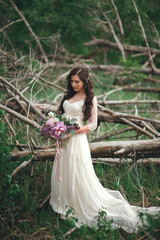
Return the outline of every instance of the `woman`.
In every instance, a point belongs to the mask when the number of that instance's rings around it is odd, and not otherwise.
[[[97,125],[97,101],[95,95],[94,97],[92,79],[90,78],[88,70],[84,68],[73,68],[67,78],[67,92],[64,96],[58,110],[58,112],[68,116],[76,118],[80,125],[80,128],[74,136],[68,135],[67,143],[63,150],[63,151],[59,164],[59,173],[61,180],[57,179],[56,168],[56,164],[54,163],[51,179],[51,195],[50,204],[55,211],[61,214],[61,218],[64,218],[69,208],[74,208],[74,217],[78,219],[77,226],[84,224],[88,224],[90,226],[97,226],[98,213],[101,211],[105,211],[107,220],[113,220],[112,227],[117,228],[122,227],[125,231],[130,232],[136,231],[142,224],[139,217],[139,211],[155,214],[159,212],[160,208],[153,207],[151,208],[142,208],[130,205],[123,197],[120,192],[107,189],[102,186],[95,174],[92,162],[86,134],[89,131],[93,131]],[[85,125],[83,125],[83,121],[87,121]]]

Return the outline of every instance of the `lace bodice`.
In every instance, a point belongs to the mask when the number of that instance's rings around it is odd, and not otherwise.
[[[83,114],[82,109],[84,104],[84,100],[82,100],[71,103],[70,104],[68,100],[65,100],[63,104],[64,110],[65,111],[64,115],[76,118],[80,125],[81,126],[83,126]],[[88,128],[91,132],[92,131],[97,128],[97,99],[95,96],[93,99],[93,106],[90,119],[87,122]]]

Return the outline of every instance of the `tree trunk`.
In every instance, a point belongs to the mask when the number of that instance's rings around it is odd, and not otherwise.
[[[92,158],[119,158],[123,157],[130,158],[136,160],[142,158],[148,158],[150,157],[155,158],[159,158],[160,156],[160,137],[159,139],[150,140],[146,140],[124,141],[120,141],[100,142],[96,143],[98,142],[89,143]],[[35,150],[34,152],[30,151],[25,151],[23,152],[19,151],[15,152],[11,152],[12,158],[12,160],[18,160],[22,158],[31,154],[31,156],[35,161],[44,160],[49,160],[53,161],[54,159],[55,153],[55,149],[47,149],[43,150]]]

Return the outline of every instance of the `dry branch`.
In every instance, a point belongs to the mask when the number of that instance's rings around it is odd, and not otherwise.
[[[152,123],[154,127],[158,130],[160,129],[160,120],[153,119],[149,118],[146,118],[139,116],[111,111],[111,110],[100,105],[99,106],[101,110],[101,111],[98,112],[98,117],[99,123],[102,122],[108,122],[121,123],[126,124],[133,127],[139,131],[144,133],[148,136],[152,138],[154,137],[149,133],[149,134],[145,132],[148,132],[138,127],[142,127],[145,125],[141,122],[144,121]],[[57,108],[57,104],[54,103],[50,104],[30,102],[32,103],[30,104],[40,111],[44,113],[51,111],[56,112]],[[14,109],[14,113],[13,111],[14,116],[25,122],[30,125],[22,115],[20,115],[20,116],[16,114],[16,111],[21,111],[21,108],[14,101],[6,103],[9,108],[6,108],[9,113],[10,113],[11,108]],[[98,103],[106,103],[104,104],[110,103],[114,103],[114,101],[98,101]],[[127,101],[115,101],[115,103],[119,103],[124,104],[122,103],[127,103]],[[26,107],[26,103],[22,101],[21,100],[21,105],[25,107]],[[154,100],[147,102],[158,103],[159,103],[159,101]],[[130,100],[132,101],[128,101],[128,103],[138,103],[139,101],[138,102],[134,101]],[[159,136],[159,133],[153,135],[158,136]],[[6,107],[2,104],[0,105],[4,106],[2,108]],[[143,103],[147,101],[142,101],[142,103]],[[123,119],[125,118],[126,120]]]
[[[30,25],[24,16],[12,0],[9,0],[14,8],[17,12],[19,15],[23,20],[31,34],[37,43],[37,44],[39,48],[46,63],[48,63],[48,59],[44,50],[40,42],[40,41],[35,33],[32,29]]]
[[[113,72],[123,71],[125,68],[124,66],[116,65],[108,65],[92,64],[86,64],[85,66],[92,70],[106,71]],[[137,72],[145,73],[147,74],[151,74],[160,75],[160,72],[153,72],[152,68],[139,68],[139,69],[132,67],[134,68],[130,68],[130,70]],[[57,69],[70,69],[76,66],[74,65],[76,64],[65,64],[57,63],[56,66]],[[49,63],[49,67],[55,67],[55,64]],[[84,66],[83,64],[79,64],[79,66]]]
[[[142,120],[147,120],[147,118],[144,118],[144,119],[138,116],[124,114],[118,113],[116,113],[111,110],[100,105],[97,106],[99,106],[101,110],[103,110],[113,117],[114,117],[119,121],[117,122],[121,121],[132,127],[136,130],[142,133],[151,138],[155,138],[155,136],[151,134],[146,130],[138,126],[134,121],[134,124],[132,118],[137,120],[141,119]],[[159,124],[160,122],[160,121],[156,120],[152,120]],[[105,115],[103,114],[101,114],[102,119],[104,117],[105,119]],[[126,119],[125,117],[127,116],[131,118],[130,119]],[[111,117],[110,119],[112,119]]]
[[[133,127],[129,127],[121,130],[118,130],[114,132],[108,133],[110,134],[105,134],[100,137],[94,139],[90,142],[97,142],[101,141],[105,139],[107,139],[113,136],[116,136],[122,133],[133,130],[135,129]]]
[[[121,157],[123,156],[136,159],[150,157],[156,157],[156,158],[160,157],[160,137],[159,139],[149,140],[145,140],[125,141],[114,141],[108,142],[90,143],[90,148],[92,157]]]
[[[105,164],[110,163],[120,164],[127,163],[133,163],[133,160],[129,158],[119,158],[113,157],[115,158],[92,158],[93,163],[101,163]],[[138,164],[142,164],[140,163],[146,164],[151,163],[160,164],[160,158],[142,158],[141,160],[141,158],[135,163]]]
[[[98,113],[98,121],[99,123],[102,122],[116,123],[123,124],[127,124],[123,122],[120,118],[115,116],[108,112],[109,113],[100,111]],[[132,122],[133,122],[140,126],[142,125],[141,122],[143,120],[140,120],[132,118]],[[153,123],[153,125],[159,132],[160,130],[160,124],[158,123]],[[159,120],[151,119],[154,121],[158,121]],[[132,116],[134,116],[133,114]]]
[[[104,12],[102,8],[100,3],[98,3],[99,8],[104,17],[104,19],[107,21],[104,23],[108,24],[110,29],[115,41],[116,42],[119,49],[122,55],[124,61],[126,61],[125,53],[124,51],[124,47],[122,43],[120,41],[117,35],[111,22],[107,14],[107,12]],[[117,8],[116,7],[114,3],[114,7],[116,11],[116,15],[119,16]],[[113,1],[112,2],[113,4]],[[105,30],[105,27],[104,28]]]
[[[8,86],[24,100],[33,110],[35,112],[40,116],[45,117],[37,108],[35,108],[29,100],[15,87],[10,83],[2,77],[0,75],[0,81],[4,83],[4,84]]]
[[[154,64],[152,56],[150,50],[149,44],[147,40],[146,34],[142,23],[141,17],[138,10],[137,6],[134,0],[132,0],[133,4],[135,8],[136,13],[137,13],[139,24],[141,28],[143,36],[144,39],[146,44],[148,57],[149,57],[149,61],[150,65],[154,72],[160,72],[160,70],[157,69]]]
[[[86,46],[96,46],[110,48],[114,49],[118,49],[118,47],[117,43],[114,43],[106,40],[100,39],[95,39],[90,41],[83,44]],[[125,44],[124,47],[125,51],[132,52],[146,53],[147,51],[147,47],[140,46],[128,45]],[[150,53],[153,54],[160,55],[160,51],[159,49],[151,48],[150,49]]]
[[[57,111],[58,105],[55,103],[51,103],[49,104],[45,103],[31,102],[32,105],[37,109],[43,113],[47,113],[45,112],[51,111],[55,112]],[[22,109],[27,107],[27,106],[26,102],[22,101],[20,101],[21,105],[17,104],[18,103],[13,100],[11,100],[7,102],[7,107],[11,108],[13,110],[19,112],[22,110],[24,110]],[[0,101],[0,104],[5,105],[5,102],[4,101]]]
[[[101,105],[117,105],[132,104],[139,104],[137,105],[142,104],[160,104],[160,100],[138,100],[132,99],[134,100],[98,100],[98,103]]]
[[[134,159],[147,158],[149,157],[156,158],[160,157],[160,137],[159,139],[150,140],[146,140],[124,141],[120,141],[100,142],[96,143],[98,142],[89,143],[92,158],[118,158],[123,156],[124,157]],[[21,158],[29,155],[29,154],[33,155],[33,157],[35,161],[42,160],[49,160],[54,161],[55,151],[54,149],[46,149],[46,150],[24,151],[11,152],[12,160],[16,161],[21,159]]]
[[[28,160],[30,161],[25,161],[14,170],[11,175],[13,177],[20,171],[30,164],[33,160],[33,159]]]
[[[52,83],[48,81],[41,77],[41,81],[42,80],[49,85],[54,87],[62,91],[63,92],[65,92],[65,89],[59,86],[58,86],[54,83]]]
[[[38,205],[38,207],[39,209],[43,207],[46,202],[48,202],[51,196],[51,192],[43,201],[43,202]]]
[[[16,118],[22,121],[27,124],[28,124],[33,127],[36,128],[40,128],[40,125],[39,125],[35,122],[34,121],[29,119],[30,118],[26,118],[26,117],[11,109],[1,104],[0,103],[0,108],[4,109],[4,110]]]
[[[2,32],[10,26],[14,24],[14,23],[21,22],[24,20],[22,19],[18,19],[16,20],[11,22],[2,28],[1,27],[0,31],[2,31]]]
[[[129,91],[142,92],[149,92],[156,93],[160,93],[160,88],[154,88],[148,87],[150,88],[142,87],[131,87],[125,86],[127,87],[123,87],[124,92],[125,91]],[[114,86],[114,88],[117,88],[119,86]]]
[[[134,129],[144,134],[152,139],[156,138],[155,137],[155,136],[151,134],[147,131],[140,127],[135,124],[127,119],[123,118],[125,117],[120,117],[120,121],[121,120],[127,124],[128,125],[134,128],[136,128]]]

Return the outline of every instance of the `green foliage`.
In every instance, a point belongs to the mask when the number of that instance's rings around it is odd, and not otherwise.
[[[17,162],[11,161],[11,157],[10,153],[14,150],[16,142],[15,141],[16,138],[10,138],[10,133],[8,125],[4,120],[5,111],[4,110],[0,110],[0,167],[0,180],[1,178],[0,187],[0,196],[1,208],[4,209],[9,205],[11,207],[15,207],[15,198],[19,197],[20,192],[23,192],[23,188],[21,188],[18,182],[13,180],[12,179],[12,171],[16,168],[17,164]],[[24,159],[20,160],[23,161]]]
[[[9,137],[9,129],[3,118],[5,113],[3,110],[0,110],[0,157],[0,176],[1,180],[0,191],[0,197],[1,207],[5,207],[6,201],[6,200],[10,202],[11,206],[13,204],[14,206],[14,202],[13,200],[15,196],[15,193],[19,192],[19,186],[17,183],[11,184],[11,170],[13,169],[14,165],[14,164],[10,162],[10,153],[14,148],[15,144],[14,139],[12,139],[12,143],[10,142],[11,140]],[[8,195],[10,195],[9,199],[8,196]]]
[[[102,13],[98,8],[97,1],[86,0],[80,0],[76,1],[72,0],[45,0],[40,1],[36,0],[31,1],[23,0],[24,1],[14,0],[15,3],[21,12],[22,12],[36,34],[40,39],[47,53],[53,54],[56,48],[62,44],[68,51],[77,54],[87,54],[90,50],[90,49],[84,46],[84,42],[89,41],[92,36],[113,41],[114,41],[112,34],[109,31],[105,32],[97,20],[100,16],[100,19],[105,20]],[[124,28],[124,38],[125,43],[133,45],[145,45],[145,44],[141,29],[140,29],[136,12],[132,3],[130,0],[119,1],[115,0],[116,5]],[[144,1],[135,1],[139,10],[150,47],[157,47],[158,40],[155,30],[156,27],[158,32],[160,28],[159,15],[160,4],[158,0],[151,0],[147,1],[143,0]],[[37,54],[38,52],[35,41],[29,32],[23,21],[12,24],[6,30],[10,39],[6,40],[2,32],[0,38],[3,42],[4,38],[9,49],[13,44],[16,49],[24,49],[27,54],[29,48],[36,49]],[[5,4],[1,3],[0,26],[3,27],[13,21],[18,19],[19,17],[16,11],[11,6],[9,0],[7,0]],[[115,20],[116,16],[111,3],[109,4],[110,1],[99,0],[103,11],[107,13],[114,27],[116,33],[121,41],[121,37],[118,25]],[[108,62],[117,63],[120,58],[120,54],[117,54],[118,50],[110,50],[108,53]],[[145,56],[137,58],[139,62],[144,62]],[[103,54],[99,54],[98,61],[103,61]],[[95,47],[91,47],[91,50],[96,50]],[[107,23],[104,24],[108,27]]]
[[[85,0],[77,1],[71,0],[67,1],[61,0],[51,0],[43,1],[39,2],[38,0],[30,1],[22,1],[16,0],[15,3],[21,12],[22,12],[36,34],[41,39],[46,51],[52,53],[54,52],[54,48],[56,45],[55,39],[59,36],[55,36],[58,34],[62,37],[58,42],[62,41],[63,45],[70,51],[76,53],[85,53],[88,49],[83,47],[83,42],[89,40],[91,33],[89,27],[90,24],[92,24],[92,17],[89,10],[95,6],[95,2],[90,0],[86,2]],[[32,48],[36,47],[33,37],[29,35],[28,30],[23,21],[19,23],[12,25],[9,30],[11,41],[15,43],[16,48],[23,47],[27,50],[27,44],[29,43]],[[6,17],[10,18],[12,22],[18,17],[16,11],[10,8],[6,9],[6,7],[2,5],[2,11],[4,10]],[[7,22],[5,17],[1,17],[1,24],[5,25]]]
[[[66,216],[69,219],[65,220],[60,219],[58,214],[54,212],[48,202],[41,208],[38,207],[48,195],[50,191],[50,179],[53,163],[35,162],[34,165],[34,173],[31,177],[31,168],[27,167],[24,171],[16,176],[15,180],[11,180],[9,185],[7,184],[8,189],[3,190],[3,197],[1,194],[1,204],[0,214],[6,222],[6,225],[0,218],[1,224],[0,233],[3,238],[10,234],[8,230],[7,226],[12,227],[12,231],[19,229],[16,236],[18,240],[22,238],[21,232],[28,240],[34,235],[33,239],[43,239],[48,236],[52,239],[66,239],[64,235],[72,228],[76,225],[77,220],[74,216],[74,209],[69,209]],[[141,205],[141,195],[138,190],[141,184],[144,188],[144,192],[146,201],[146,205],[158,205],[155,195],[159,197],[157,194],[160,183],[159,177],[159,167],[151,164],[147,166],[141,165],[136,166],[129,172],[130,166],[129,164],[120,165],[110,164],[105,165],[101,164],[96,164],[95,167],[96,174],[100,179],[101,183],[108,188],[117,190],[121,190],[121,186],[123,186],[124,191],[130,203],[136,205]],[[98,227],[96,228],[83,225],[70,234],[69,239],[75,240],[77,239],[81,240],[86,239],[92,240],[107,239],[111,240],[122,239],[133,240],[144,235],[144,231],[150,232],[151,236],[155,236],[159,221],[160,217],[155,219],[148,217],[149,228],[146,226],[136,234],[134,233],[128,234],[120,229],[114,230],[111,227],[111,222],[109,222],[105,219],[106,213],[100,211],[98,221]],[[8,168],[11,168],[11,162],[8,162]],[[7,124],[2,134],[6,133]],[[8,170],[9,175],[12,171],[12,168]],[[19,186],[15,190],[15,185]]]

